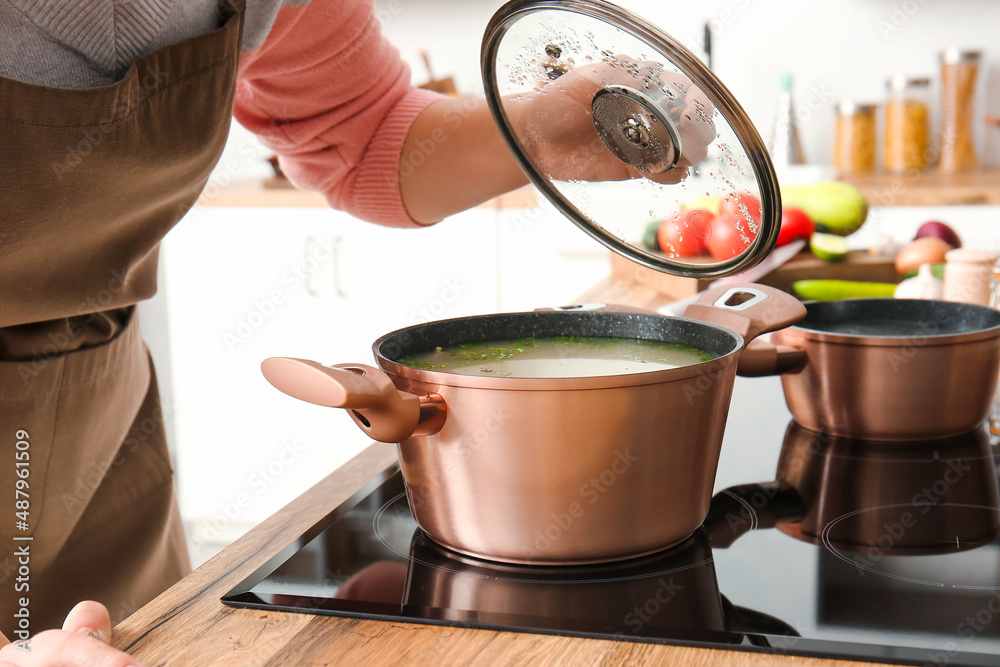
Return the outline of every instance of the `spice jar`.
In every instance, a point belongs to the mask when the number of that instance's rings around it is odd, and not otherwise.
[[[956,48],[949,48],[941,53],[941,138],[939,167],[943,170],[952,171],[975,167],[978,163],[973,143],[972,130],[975,87],[981,56],[979,51],[962,51]]]
[[[876,104],[859,104],[845,99],[836,106],[836,121],[833,154],[833,165],[840,173],[856,173],[874,171],[876,164]]]
[[[946,263],[944,269],[944,300],[955,301],[981,305],[989,305],[991,301],[991,291],[994,267],[997,261],[997,253],[985,250],[960,248],[948,251],[945,256]]]
[[[886,170],[895,172],[925,168],[929,162],[929,78],[909,78],[897,76],[887,80],[887,98],[885,107],[884,154],[884,165]]]

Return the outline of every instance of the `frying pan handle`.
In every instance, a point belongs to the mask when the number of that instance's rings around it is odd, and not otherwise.
[[[721,595],[723,610],[726,626],[729,631],[749,635],[748,639],[753,645],[773,646],[768,640],[757,635],[772,635],[788,637],[801,637],[800,633],[785,621],[765,613],[732,604],[725,596]]]
[[[758,338],[746,345],[737,365],[737,375],[745,377],[757,377],[799,372],[803,369],[808,359],[804,350],[792,346],[782,345],[775,345],[763,339]]]
[[[753,530],[774,527],[779,524],[801,520],[806,512],[803,501],[796,489],[786,483],[775,481],[732,486],[717,493],[711,500],[709,512],[703,524],[708,533],[712,548],[728,548],[741,536]]]
[[[436,395],[427,397],[423,400],[417,396],[397,389],[389,376],[379,369],[361,364],[343,364],[327,366],[305,359],[274,357],[262,361],[261,369],[266,379],[279,390],[298,399],[323,406],[347,408],[352,419],[371,437],[381,442],[398,443],[414,435],[423,415],[426,421],[440,422],[437,428],[443,425],[443,419],[432,419],[443,414],[443,401]],[[439,405],[438,410],[428,410],[426,404]],[[431,434],[424,429],[423,435]]]
[[[720,325],[742,334],[745,340],[745,345],[760,334],[787,327],[801,320],[806,314],[806,308],[798,299],[776,288],[752,283],[729,284],[709,289],[694,303],[685,310],[683,316]]]

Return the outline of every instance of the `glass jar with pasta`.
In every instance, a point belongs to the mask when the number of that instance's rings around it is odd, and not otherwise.
[[[964,51],[954,48],[948,48],[941,53],[941,138],[939,167],[945,171],[953,171],[977,166],[978,162],[973,141],[973,118],[975,88],[981,56],[979,51]]]
[[[876,114],[877,106],[873,104],[861,104],[846,99],[836,105],[836,121],[833,154],[833,165],[839,173],[860,173],[873,171],[876,166]]]
[[[884,150],[883,157],[885,170],[895,172],[924,169],[929,163],[929,134],[930,130],[929,107],[930,78],[911,78],[895,76],[887,80],[887,96],[885,108]]]

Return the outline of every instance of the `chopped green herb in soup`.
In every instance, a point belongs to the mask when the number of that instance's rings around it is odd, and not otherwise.
[[[675,368],[712,360],[717,356],[686,344],[626,338],[603,337],[561,336],[557,337],[491,341],[464,344],[411,355],[400,359],[398,363],[415,368],[475,376],[534,378],[582,377],[628,374]]]

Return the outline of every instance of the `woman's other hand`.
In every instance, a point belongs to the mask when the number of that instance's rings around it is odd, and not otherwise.
[[[0,633],[0,667],[143,667],[140,663],[130,656],[109,646],[111,635],[111,623],[107,609],[98,602],[85,601],[76,605],[67,616],[61,630],[46,630],[23,642],[11,643]]]

